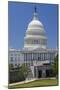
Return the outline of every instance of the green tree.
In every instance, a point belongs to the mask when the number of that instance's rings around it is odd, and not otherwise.
[[[25,66],[25,64],[21,64],[23,65],[21,66],[19,71],[22,77],[23,76],[25,79],[27,77],[28,73],[28,68],[29,67]]]
[[[21,66],[17,66],[17,68],[13,68],[13,65],[10,64],[9,67],[9,83],[10,83],[16,82],[23,81],[26,79],[28,72],[28,70],[27,65],[26,67],[23,63]]]
[[[54,62],[52,68],[52,69],[56,77],[57,75],[58,77],[58,55],[54,58]]]
[[[13,64],[9,64],[9,71],[13,69],[13,67],[14,69]]]

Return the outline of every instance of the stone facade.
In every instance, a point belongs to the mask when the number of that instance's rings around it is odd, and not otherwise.
[[[36,51],[38,50],[18,50],[10,49],[9,52],[9,64],[13,64],[15,68],[16,67],[19,65],[20,67],[23,63],[24,64],[28,66],[30,71],[29,72],[28,78],[27,79],[31,78],[29,79],[34,78],[38,78],[43,77],[41,78],[46,77],[46,70],[50,70],[51,66],[51,65],[54,61],[54,57],[57,55],[58,51],[57,49],[49,49],[43,50],[45,49],[41,50]]]

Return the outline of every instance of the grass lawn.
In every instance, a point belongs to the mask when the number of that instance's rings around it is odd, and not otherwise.
[[[22,84],[14,85],[9,86],[9,88],[27,88],[34,87],[47,86],[53,86],[54,84],[54,86],[58,85],[58,80],[56,79],[46,79],[42,80],[37,80],[26,83]]]

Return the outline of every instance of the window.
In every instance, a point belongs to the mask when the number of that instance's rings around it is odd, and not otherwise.
[[[24,53],[24,61],[28,60],[27,59],[27,53]]]
[[[20,61],[20,57],[18,57],[18,61]]]
[[[17,64],[14,65],[17,66]]]
[[[33,44],[38,44],[38,40],[34,40]]]
[[[45,52],[45,61],[47,58],[47,54]]]
[[[20,56],[20,54],[17,55]]]
[[[13,57],[11,57],[11,63],[13,61]]]
[[[17,54],[14,55],[17,56]]]
[[[15,56],[15,61],[17,61],[17,58]]]
[[[13,56],[13,54],[10,55]]]

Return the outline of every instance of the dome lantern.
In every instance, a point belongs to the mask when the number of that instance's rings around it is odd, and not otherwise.
[[[33,19],[38,20],[38,15],[36,5],[34,9],[34,14]]]

